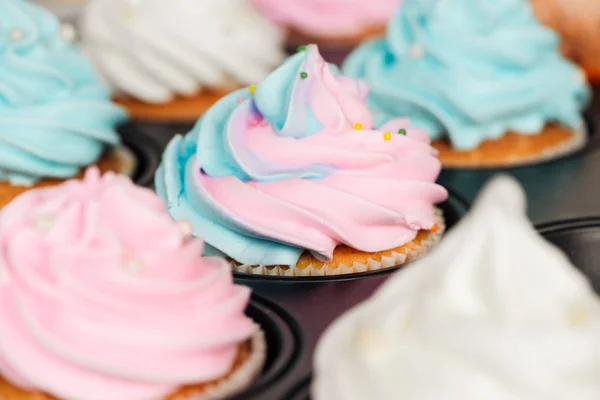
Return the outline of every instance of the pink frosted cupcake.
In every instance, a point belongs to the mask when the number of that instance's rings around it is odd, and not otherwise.
[[[374,0],[370,1],[360,0],[253,0],[260,10],[274,22],[284,27],[288,32],[288,43],[294,45],[313,43],[317,44],[322,48],[334,48],[352,46],[371,36],[376,36],[384,33],[386,24],[401,0]]]
[[[260,330],[244,313],[250,294],[248,289],[234,285],[227,265],[219,258],[201,258],[203,242],[186,236],[191,229],[186,223],[174,224],[160,199],[149,190],[134,186],[129,179],[108,173],[102,177],[95,168],[88,170],[84,181],[69,181],[60,186],[27,192],[4,209],[0,221],[0,245],[2,249],[0,268],[0,398],[14,400],[78,399],[83,400],[214,399],[238,392],[248,385],[261,369],[265,354],[264,338]]]

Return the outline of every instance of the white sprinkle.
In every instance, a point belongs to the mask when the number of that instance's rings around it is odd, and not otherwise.
[[[54,217],[50,215],[46,214],[42,214],[37,217],[35,221],[35,228],[40,232],[47,232],[52,226],[54,222]]]
[[[410,51],[410,55],[412,58],[417,59],[422,58],[425,54],[425,48],[420,44],[416,43],[411,46]]]
[[[75,41],[76,37],[76,32],[74,27],[70,24],[65,23],[61,25],[60,31],[60,35],[63,40],[69,42],[71,42]]]
[[[125,262],[124,263],[122,267],[124,271],[132,275],[139,275],[143,270],[143,264],[140,260],[136,259],[130,259]]]
[[[193,227],[191,223],[187,220],[183,219],[185,220],[178,220],[177,224],[182,235],[185,237],[191,236],[193,232]]]
[[[18,42],[24,39],[25,36],[25,32],[20,28],[14,28],[10,31],[9,36],[12,42]]]

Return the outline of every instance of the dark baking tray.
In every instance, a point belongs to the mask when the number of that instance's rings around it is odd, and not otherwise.
[[[139,129],[136,125],[130,124],[126,124],[118,128],[124,145],[132,151],[136,157],[138,164],[133,179],[136,184],[147,187],[153,187],[155,172],[159,165],[164,145],[158,140],[143,130]]]
[[[312,369],[312,356],[317,340],[328,325],[343,312],[371,295],[375,289],[387,279],[396,269],[392,268],[386,270],[329,277],[305,277],[301,278],[283,277],[270,277],[235,273],[235,282],[252,287],[254,292],[271,300],[288,311],[299,324],[302,334],[303,349],[298,360],[289,373],[279,379],[264,392],[255,397],[251,396],[244,398],[250,400],[268,400],[289,399],[298,386],[306,383]],[[451,192],[448,200],[441,205],[449,230],[466,212],[469,206],[461,197]]]
[[[301,331],[299,326],[289,314],[276,304],[254,293],[246,311],[247,315],[259,324],[265,335],[267,343],[267,355],[265,365],[261,374],[250,388],[236,396],[232,399],[239,400],[254,398],[266,398],[265,392],[277,381],[287,374],[299,359],[298,355],[303,351]]]
[[[551,242],[563,250],[570,259],[574,265],[578,267],[591,281],[596,292],[600,294],[600,216],[595,218],[581,219],[563,221],[541,225],[537,229]]]

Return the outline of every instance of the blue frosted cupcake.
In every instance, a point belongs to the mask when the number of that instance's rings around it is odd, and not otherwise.
[[[51,13],[22,0],[0,0],[1,17],[0,22],[0,207],[22,192],[34,186],[46,186],[59,183],[66,179],[78,176],[85,167],[96,164],[103,170],[131,173],[135,164],[130,153],[120,148],[120,140],[115,127],[126,120],[126,114],[122,109],[111,103],[108,90],[100,84],[91,65],[83,56],[75,45],[62,37],[59,23]]]
[[[496,166],[529,163],[561,156],[584,147],[586,139],[582,110],[587,104],[591,95],[584,76],[578,68],[559,53],[557,35],[537,21],[528,2],[520,0],[458,0],[438,1],[406,0],[389,24],[385,37],[365,43],[351,54],[344,66],[344,74],[365,80],[372,88],[369,100],[380,124],[399,116],[409,116],[416,126],[429,132],[444,164],[454,166]]]

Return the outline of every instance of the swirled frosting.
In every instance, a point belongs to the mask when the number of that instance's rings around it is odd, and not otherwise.
[[[284,26],[289,26],[306,33],[323,36],[332,35],[347,35],[360,34],[362,30],[371,26],[384,26],[388,21],[392,13],[401,2],[401,0],[376,0],[372,1],[356,0],[253,0],[260,10],[273,21]]]
[[[0,374],[17,386],[45,392],[61,399],[105,400],[110,399],[144,400],[161,398],[187,383],[198,383],[224,376],[231,367],[240,343],[248,339],[255,330],[254,323],[243,314],[249,298],[249,289],[233,284],[228,265],[220,258],[200,258],[203,242],[199,239],[186,239],[167,213],[161,200],[149,190],[134,186],[128,178],[108,173],[101,178],[96,168],[88,170],[84,181],[71,180],[59,187],[28,191],[4,209],[0,221],[0,314],[3,318],[0,333]]]
[[[386,283],[372,298],[344,315],[330,327],[317,347],[315,362],[315,381],[312,398],[316,400],[400,399],[523,400],[555,399],[592,400],[600,397],[600,301],[583,275],[573,267],[563,253],[540,237],[527,219],[524,192],[512,178],[501,177],[488,186],[470,213],[429,256],[400,272]]]
[[[341,243],[362,251],[373,252],[394,248],[412,240],[420,229],[431,229],[434,223],[434,204],[446,199],[447,191],[434,183],[440,171],[440,165],[425,133],[411,128],[407,120],[393,120],[381,131],[373,130],[373,118],[364,100],[369,90],[363,83],[336,75],[335,69],[321,58],[316,46],[312,45],[305,50],[291,57],[256,88],[244,89],[227,96],[210,109],[186,137],[175,137],[168,146],[156,176],[157,191],[166,202],[172,217],[189,219],[206,242],[237,261],[254,265],[295,265],[301,253],[306,249],[325,259],[331,258],[334,248]]]
[[[382,123],[397,115],[409,116],[416,126],[429,132],[433,140],[447,135],[454,147],[460,150],[473,149],[486,139],[497,139],[510,130],[525,134],[537,134],[549,122],[557,122],[576,129],[582,125],[581,110],[591,96],[584,77],[577,67],[562,57],[558,50],[558,39],[554,32],[540,24],[533,15],[530,2],[519,0],[504,0],[491,2],[487,0],[458,0],[438,1],[407,0],[390,22],[386,37],[365,43],[353,52],[344,65],[344,74],[366,80],[372,89],[369,101],[372,107],[381,111],[381,117],[377,122]]]
[[[90,63],[85,59],[75,45],[61,38],[58,20],[48,12],[23,0],[0,0],[0,130],[0,181],[9,181],[13,184],[30,185],[43,177],[67,178],[76,175],[80,169],[97,161],[108,146],[118,145],[119,139],[114,127],[126,119],[125,112],[111,103],[108,90],[99,83]]]
[[[92,0],[85,11],[82,26],[83,41],[100,72],[120,92],[148,103],[165,103],[177,96],[192,96],[204,89],[243,86],[260,81],[283,60],[282,33],[261,16],[244,0],[169,0],[149,0],[141,2],[126,0]]]

